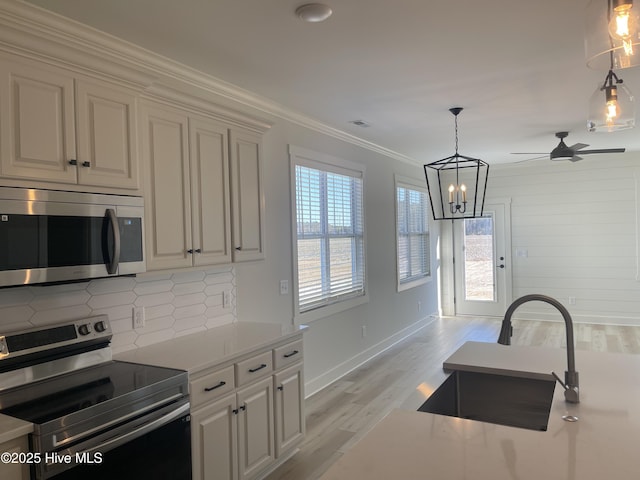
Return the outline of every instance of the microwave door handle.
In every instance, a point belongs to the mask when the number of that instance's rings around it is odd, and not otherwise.
[[[120,238],[120,234],[117,215],[114,209],[110,208],[106,210],[106,214],[111,224],[113,232],[114,248],[114,253],[110,263],[106,265],[108,275],[109,274],[115,274],[118,269],[120,258],[121,243]]]

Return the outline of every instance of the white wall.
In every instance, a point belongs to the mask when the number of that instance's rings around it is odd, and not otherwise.
[[[615,324],[640,325],[640,279],[638,275],[638,239],[640,156],[636,152],[620,155],[591,155],[576,163],[541,160],[507,166],[495,166],[491,168],[488,190],[488,202],[492,198],[508,197],[512,198],[512,241],[513,299],[529,293],[543,293],[558,299],[568,308],[575,321]],[[558,314],[541,302],[524,304],[516,312],[518,317],[549,319],[559,319]],[[528,252],[526,257],[515,255],[518,250]],[[575,298],[575,305],[570,305],[569,297]]]
[[[266,201],[266,261],[236,265],[237,285],[237,313],[239,321],[262,321],[289,324],[293,323],[293,295],[279,295],[279,280],[287,279],[293,287],[290,182],[288,145],[291,144],[365,165],[365,214],[369,302],[336,315],[311,322],[305,337],[305,374],[308,394],[326,385],[410,332],[415,325],[437,311],[438,307],[435,273],[437,262],[435,251],[439,227],[432,222],[432,264],[434,271],[433,282],[401,293],[396,292],[394,174],[423,179],[422,167],[396,160],[283,120],[277,121],[264,138],[264,182]],[[362,326],[366,326],[366,336],[362,338]]]

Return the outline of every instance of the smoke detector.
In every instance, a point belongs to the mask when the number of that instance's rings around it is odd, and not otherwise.
[[[332,9],[328,6],[323,4],[317,3],[309,3],[311,4],[306,4],[299,7],[295,10],[297,16],[304,21],[312,23],[322,22],[328,18],[332,15]]]

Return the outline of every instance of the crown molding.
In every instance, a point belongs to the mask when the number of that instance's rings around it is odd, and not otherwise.
[[[97,76],[109,78],[149,92],[151,96],[172,95],[171,99],[193,105],[201,101],[210,102],[215,106],[227,106],[228,118],[248,116],[233,108],[234,104],[244,106],[272,117],[277,117],[306,128],[412,165],[422,164],[417,160],[306,116],[268,99],[131,43],[81,23],[19,0],[0,0],[0,49]],[[273,124],[270,120],[253,118],[258,130],[264,130]]]

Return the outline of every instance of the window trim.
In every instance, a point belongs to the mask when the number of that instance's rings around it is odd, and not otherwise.
[[[429,265],[429,274],[406,282],[401,282],[400,275],[398,220],[398,188],[406,188],[412,190],[418,191],[426,195],[427,203],[429,200],[428,192],[424,184],[415,179],[395,174],[394,177],[394,187],[393,191],[394,199],[395,234],[396,252],[395,256],[396,262],[396,287],[398,292],[405,291],[428,283],[432,281],[433,275],[432,235],[433,227],[431,220],[428,202],[425,206],[425,216],[426,224],[428,229]]]
[[[291,204],[290,202],[291,218],[292,250],[293,284],[292,292],[293,296],[294,324],[298,325],[327,317],[369,302],[368,290],[367,245],[365,200],[366,178],[364,165],[322,153],[316,152],[305,148],[289,145]],[[361,177],[363,186],[362,218],[364,273],[363,279],[364,293],[356,296],[348,295],[341,299],[322,305],[310,310],[300,312],[299,301],[297,241],[296,184],[296,165],[299,165],[336,174]]]

